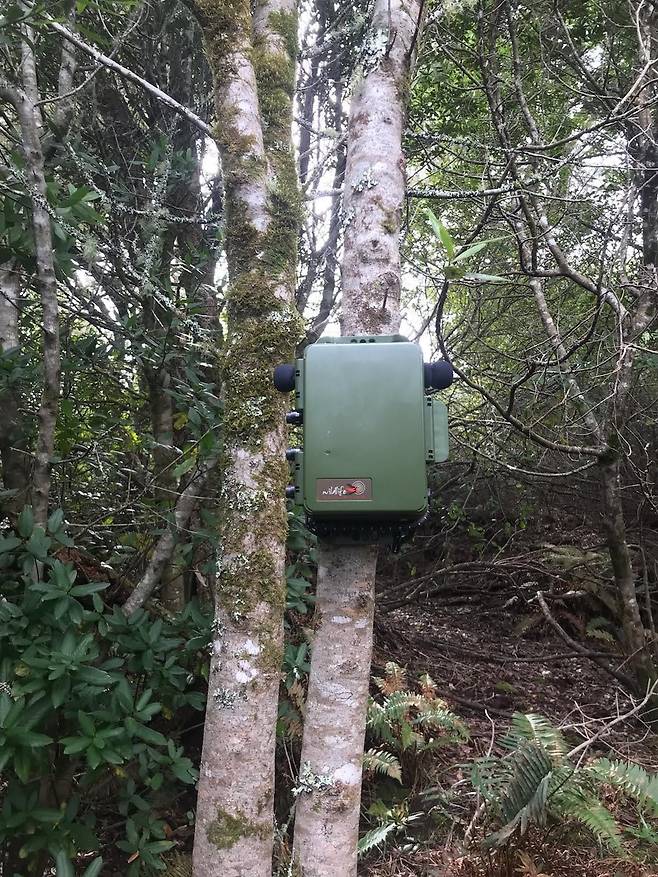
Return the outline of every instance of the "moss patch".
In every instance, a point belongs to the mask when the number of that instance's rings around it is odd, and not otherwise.
[[[232,53],[238,45],[249,40],[251,32],[251,12],[249,0],[194,0],[195,8],[204,33],[206,51],[212,72],[217,83],[221,74],[226,72]]]
[[[208,840],[218,849],[228,849],[235,845],[240,839],[247,837],[255,837],[266,839],[269,832],[265,826],[249,821],[240,810],[235,816],[220,808],[217,812],[215,820],[209,824],[206,832]]]

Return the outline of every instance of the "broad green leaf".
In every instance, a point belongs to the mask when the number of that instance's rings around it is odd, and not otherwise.
[[[94,667],[81,667],[78,672],[78,678],[93,685],[106,686],[112,682],[112,677],[106,672]]]
[[[57,877],[75,877],[75,872],[72,864],[67,854],[63,851],[59,851],[56,856],[56,873]]]
[[[23,538],[28,539],[32,534],[34,527],[34,518],[31,506],[25,506],[19,516],[17,523],[17,529],[19,533]]]
[[[22,729],[20,734],[19,741],[23,746],[27,746],[31,748],[37,748],[49,745],[54,742],[52,738],[44,734]]]
[[[9,534],[9,536],[0,538],[0,554],[7,553],[5,552],[11,551],[22,544],[21,540],[15,536]]]
[[[58,531],[61,527],[64,519],[64,513],[62,509],[56,509],[50,516],[48,520],[48,530],[50,533],[54,533]]]
[[[490,244],[502,241],[506,239],[505,237],[497,237],[478,242],[472,245],[465,250],[456,255],[453,261],[458,262],[466,260],[486,248]]]
[[[107,582],[90,582],[88,583],[74,586],[70,591],[70,595],[76,597],[85,596],[99,592],[108,588],[110,584]]]
[[[98,857],[86,868],[82,876],[83,877],[98,877],[101,871],[103,864],[103,857]]]
[[[87,749],[91,744],[90,739],[85,737],[64,737],[59,742],[65,746],[64,753],[66,755],[70,755],[79,753]]]
[[[91,717],[81,710],[78,710],[78,720],[80,727],[85,735],[88,737],[94,737],[96,731],[96,727]]]
[[[453,261],[455,254],[455,244],[447,228],[435,215],[430,208],[426,208],[426,214],[435,233],[441,242],[446,252],[449,262]]]
[[[196,457],[193,456],[184,461],[179,465],[174,468],[173,473],[174,477],[178,478],[192,469],[196,464]]]
[[[151,745],[156,745],[158,746],[167,744],[167,739],[159,732],[146,726],[137,723],[133,733],[145,742]]]

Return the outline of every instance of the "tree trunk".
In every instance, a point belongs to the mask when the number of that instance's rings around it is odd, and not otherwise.
[[[272,869],[275,732],[283,638],[285,538],[287,529],[284,496],[288,475],[286,461],[285,398],[273,388],[272,371],[277,364],[291,360],[303,326],[294,306],[296,250],[300,211],[291,133],[297,30],[296,10],[293,0],[260,0],[252,14],[249,0],[226,4],[211,0],[194,2],[203,28],[207,53],[214,76],[218,140],[225,182],[227,260],[230,280],[227,296],[227,333],[222,363],[225,405],[221,543],[208,698],[200,774],[193,862],[194,877],[270,877]]]
[[[54,262],[52,234],[48,207],[43,152],[40,137],[40,113],[34,102],[34,95],[38,96],[34,58],[31,40],[27,35],[23,45],[23,66],[24,90],[14,89],[0,75],[0,94],[13,104],[18,114],[22,137],[22,146],[26,164],[26,174],[30,185],[32,200],[32,225],[38,282],[42,311],[43,353],[43,389],[37,418],[38,428],[32,483],[32,502],[35,521],[43,526],[47,523],[51,475],[51,464],[54,448],[60,385],[60,351],[58,306]]]
[[[356,876],[362,764],[370,671],[377,548],[373,546],[320,546],[317,592],[318,628],[314,637],[301,760],[302,768],[295,826],[295,856],[304,877],[352,877]],[[401,282],[399,240],[405,192],[405,177],[402,145],[406,96],[415,45],[421,24],[422,4],[376,0],[369,40],[374,56],[374,68],[364,76],[352,99],[349,122],[344,204],[346,222],[342,280],[342,330],[344,334],[390,334],[399,331]]]
[[[620,484],[620,465],[618,460],[601,466],[604,506],[604,524],[613,572],[621,606],[621,613],[625,644],[630,664],[634,669],[638,684],[638,693],[643,694],[648,684],[656,680],[656,675],[647,646],[644,627],[637,599],[635,580],[626,534]]]
[[[295,825],[295,851],[304,877],[356,874],[356,852],[358,839],[363,753],[369,686],[374,608],[374,587],[377,557],[377,546],[334,546],[320,543],[318,551],[318,587],[315,615],[316,631],[313,639],[311,671],[305,714],[301,769]]]
[[[2,509],[13,519],[25,503],[29,487],[29,459],[20,409],[20,399],[19,390],[13,383],[9,382],[0,394],[0,461],[2,465],[2,489],[12,492],[11,496],[4,498],[2,504]],[[20,346],[19,329],[20,289],[20,277],[13,262],[0,265],[0,355],[19,351]],[[6,380],[10,381],[10,371]]]

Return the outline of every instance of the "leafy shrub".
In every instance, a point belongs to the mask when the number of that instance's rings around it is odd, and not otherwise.
[[[74,567],[57,559],[57,548],[72,545],[62,528],[62,512],[52,514],[46,531],[34,524],[30,508],[23,510],[15,533],[0,538],[0,769],[3,775],[0,844],[10,874],[41,871],[52,856],[60,874],[73,873],[70,863],[79,852],[99,851],[110,830],[106,823],[120,813],[123,827],[115,846],[122,852],[128,877],[164,868],[160,855],[173,846],[157,813],[185,787],[194,785],[198,773],[180,745],[159,730],[182,706],[202,711],[205,701],[203,652],[209,640],[209,620],[192,604],[175,621],[165,621],[138,610],[130,619],[102,598],[107,582],[77,582]],[[101,864],[91,863],[90,874],[98,873]]]

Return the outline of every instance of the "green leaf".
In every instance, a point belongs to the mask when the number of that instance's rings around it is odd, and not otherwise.
[[[64,753],[66,755],[71,755],[79,753],[87,749],[91,744],[91,739],[84,737],[64,737],[59,742],[65,746]]]
[[[197,461],[196,457],[192,456],[185,460],[179,465],[174,468],[173,473],[174,477],[178,478],[189,471],[195,466]]]
[[[56,509],[50,516],[48,520],[47,528],[50,533],[54,533],[58,531],[61,527],[64,519],[64,513],[62,509]]]
[[[76,597],[85,596],[99,592],[109,587],[109,582],[90,582],[88,583],[74,586],[70,591],[70,595]]]
[[[167,739],[160,733],[149,727],[137,723],[133,733],[145,742],[151,745],[161,745],[163,746],[167,744]]]
[[[56,709],[62,705],[68,696],[69,692],[71,689],[71,681],[68,676],[61,676],[60,678],[55,680],[50,695],[53,707]]]
[[[137,702],[135,708],[137,712],[142,711],[147,705],[150,701],[153,693],[151,689],[146,689],[142,694]]]
[[[78,678],[93,685],[97,685],[107,687],[112,681],[112,677],[106,672],[94,667],[86,666],[88,667],[81,667],[78,672]]]
[[[92,719],[85,713],[81,709],[78,712],[78,718],[79,724],[84,734],[88,737],[94,737],[96,732],[96,727]]]
[[[86,754],[88,762],[91,768],[95,769],[101,764],[102,760],[101,754],[97,748],[92,745],[87,749]]]
[[[461,252],[454,258],[454,262],[460,262],[472,257],[484,249],[490,244],[500,242],[507,239],[504,237],[497,237],[478,242],[472,245],[465,250]]]
[[[448,230],[445,226],[435,215],[430,208],[426,208],[426,214],[435,233],[440,240],[446,252],[449,262],[453,261],[455,253],[455,244]]]
[[[72,864],[64,851],[59,851],[56,856],[56,873],[57,877],[75,877],[75,872]]]
[[[147,846],[147,849],[153,854],[159,854],[165,852],[169,850],[174,846],[174,842],[161,840],[159,841],[150,842]]]
[[[87,867],[82,876],[83,877],[98,877],[101,871],[103,864],[103,857],[98,857]]]
[[[20,735],[20,741],[21,745],[30,747],[31,748],[36,748],[46,746],[54,742],[52,738],[47,735],[23,729]]]
[[[34,527],[26,545],[27,550],[37,559],[42,561],[46,561],[48,551],[52,543],[50,538],[46,536],[42,527],[38,526]]]
[[[25,784],[29,781],[32,767],[32,759],[30,758],[29,751],[22,749],[15,752],[13,760],[13,764],[14,770],[20,781]]]
[[[6,537],[0,538],[0,554],[2,554],[13,550],[17,547],[21,545],[22,540],[15,536],[11,535]]]
[[[34,527],[34,518],[31,506],[25,506],[19,516],[17,523],[17,529],[19,533],[23,538],[28,539],[32,534]]]

